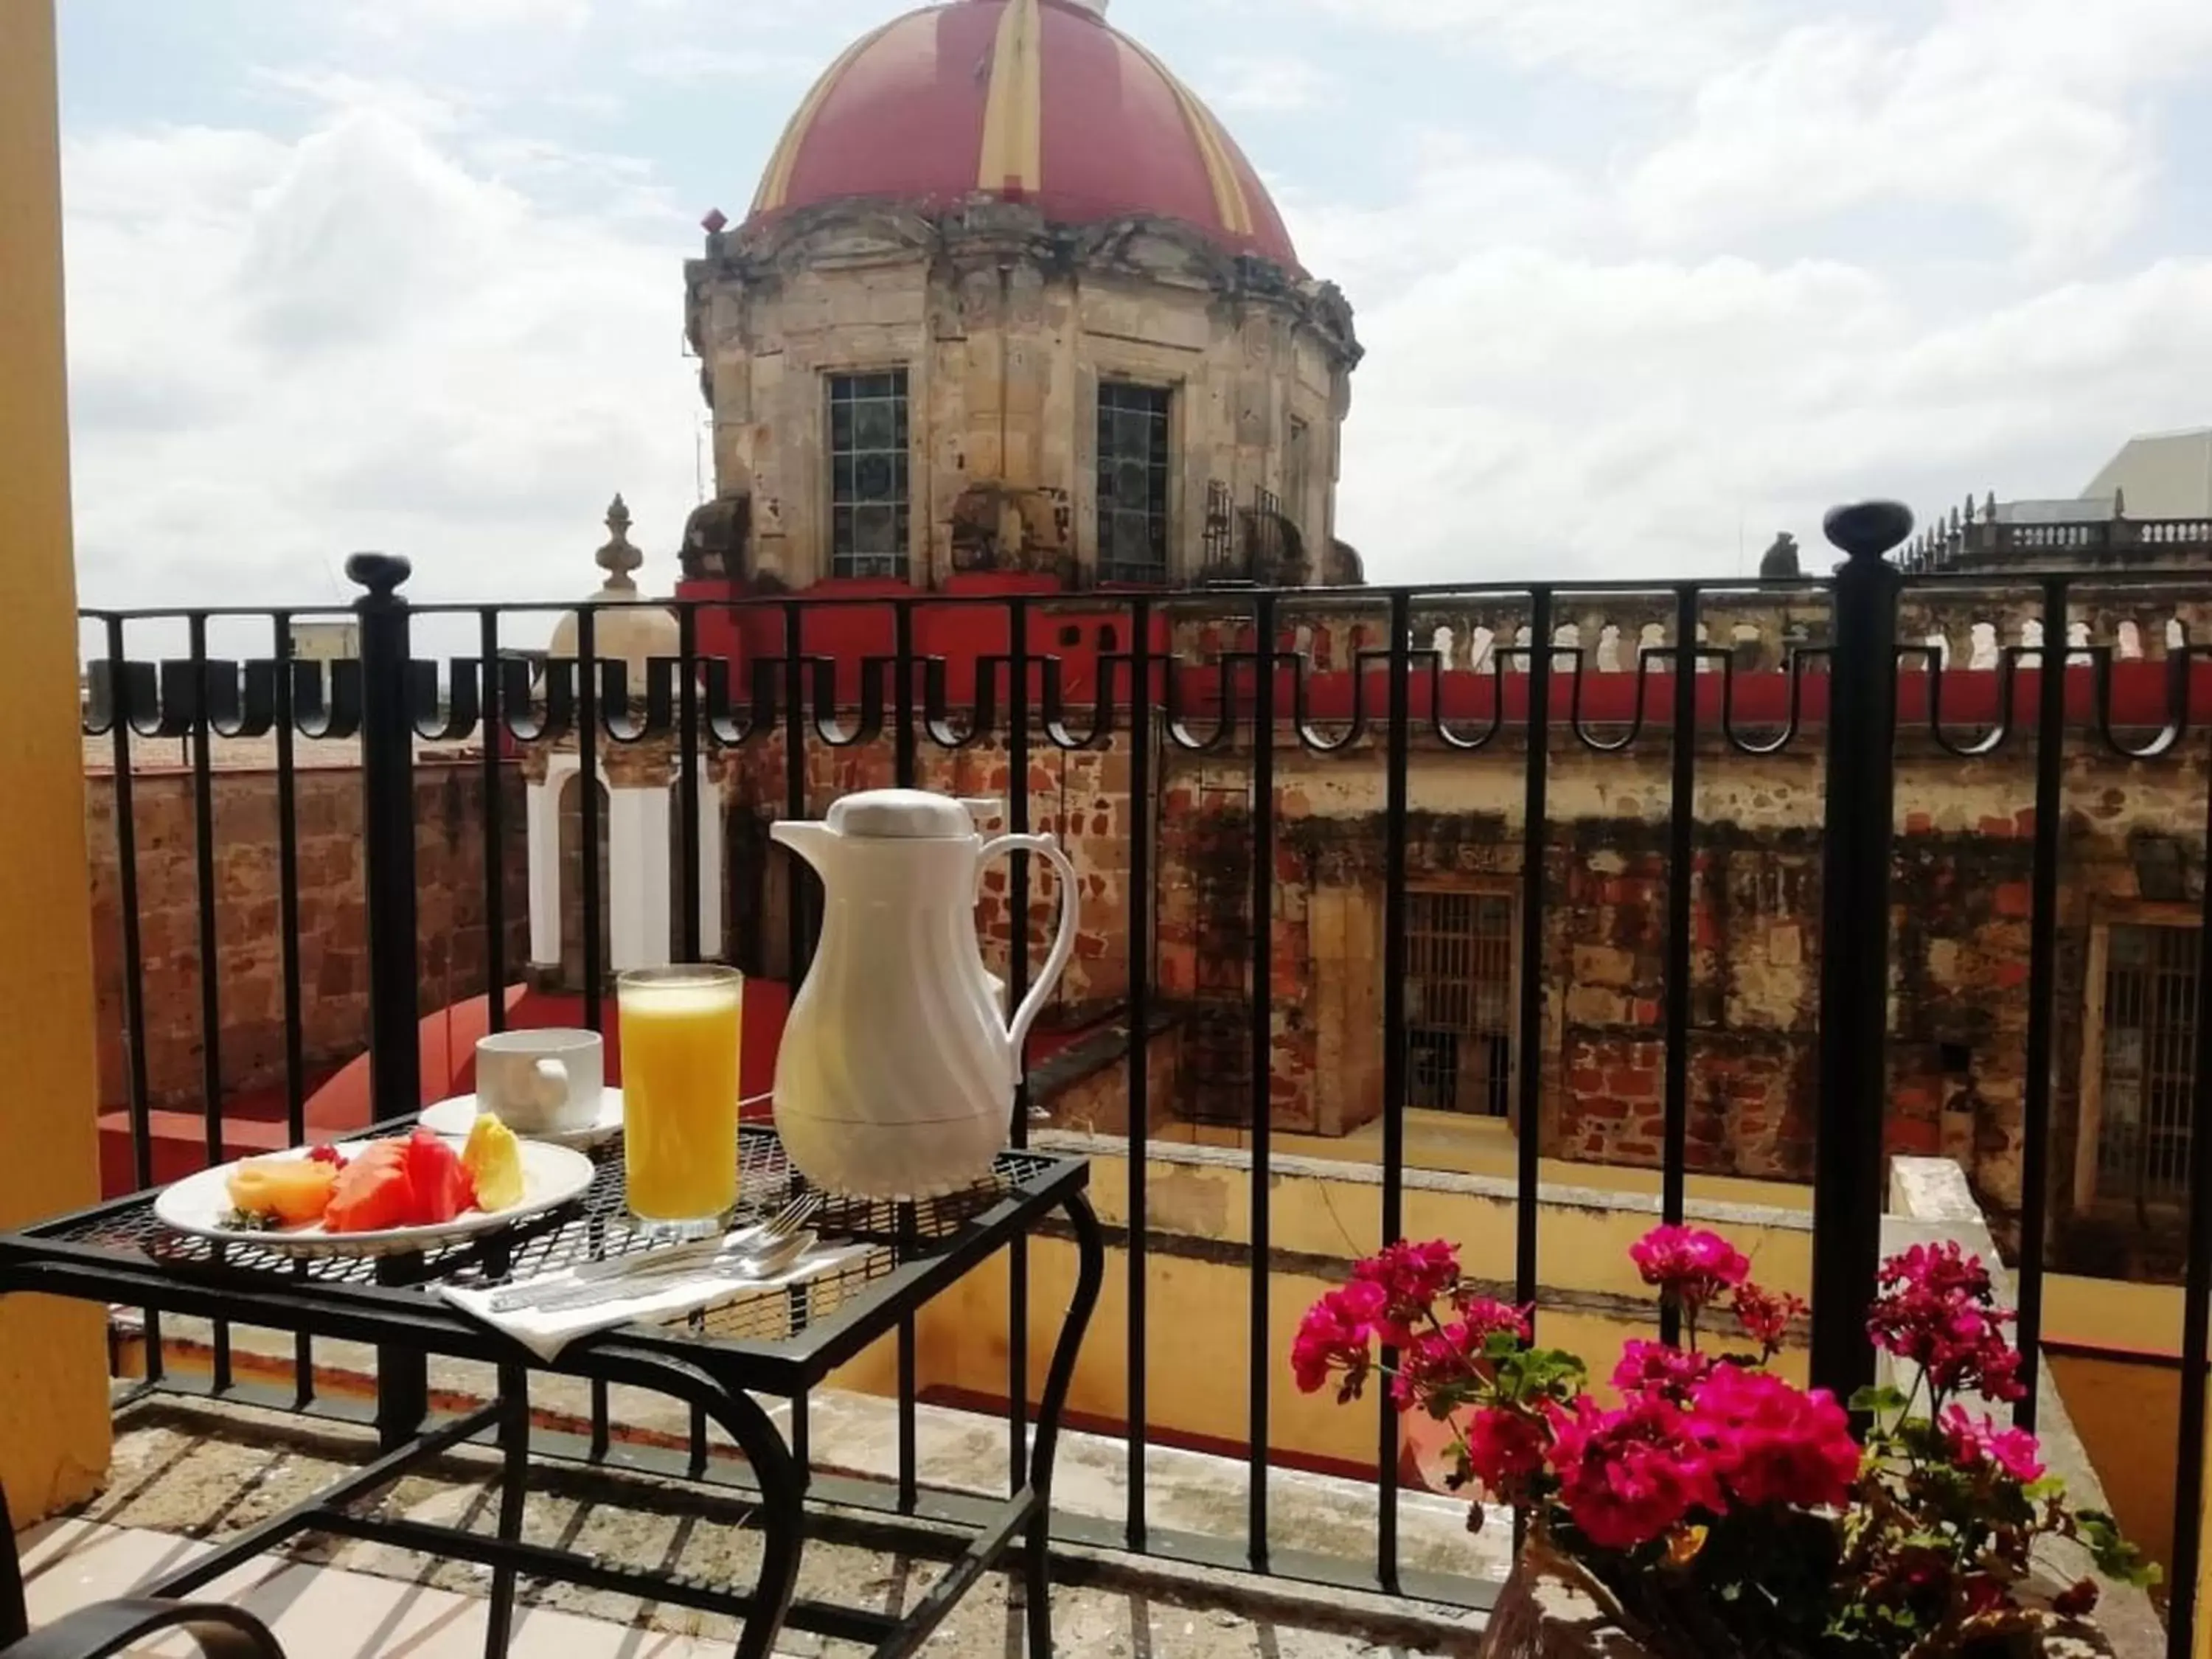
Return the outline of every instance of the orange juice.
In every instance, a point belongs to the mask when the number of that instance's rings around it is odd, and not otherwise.
[[[737,1199],[738,1090],[742,975],[725,967],[660,968],[622,975],[617,983],[628,1203],[634,1214],[646,1223],[687,1232],[718,1231]]]

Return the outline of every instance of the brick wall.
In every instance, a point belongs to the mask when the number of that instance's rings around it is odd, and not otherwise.
[[[281,1087],[284,1075],[284,995],[279,927],[278,805],[275,775],[268,771],[224,769],[212,777],[215,956],[221,1083],[225,1094]],[[193,786],[189,774],[146,771],[132,778],[149,1104],[196,1109],[203,1103],[202,971]],[[360,773],[355,769],[312,769],[296,775],[301,1036],[308,1068],[325,1071],[349,1060],[365,1046],[368,979]],[[424,1012],[482,992],[487,965],[480,772],[474,764],[423,763],[416,775],[418,945]],[[128,1102],[120,891],[113,775],[100,772],[87,777],[102,1104]],[[519,980],[527,956],[527,900],[520,778],[507,775],[506,960]]]

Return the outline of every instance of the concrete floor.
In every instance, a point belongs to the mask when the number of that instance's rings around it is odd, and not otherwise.
[[[227,1534],[301,1499],[361,1462],[370,1444],[366,1435],[239,1408],[146,1403],[121,1419],[109,1489],[77,1516],[40,1530],[26,1557],[34,1624],[87,1601],[123,1592]],[[1302,1612],[1256,1617],[1248,1580],[1188,1573],[1145,1583],[1120,1571],[1113,1586],[1066,1584],[1054,1591],[1055,1652],[1114,1659],[1435,1659],[1474,1653],[1473,1626],[1438,1624],[1413,1645],[1390,1645],[1371,1638],[1407,1629],[1404,1604],[1378,1604],[1364,1617],[1358,1599],[1332,1595]],[[313,1538],[242,1570],[220,1589],[270,1616],[300,1659],[456,1658],[482,1653],[484,1570],[356,1541]],[[526,1508],[526,1538],[723,1581],[750,1582],[757,1557],[743,1503],[732,1494],[550,1466]],[[511,1650],[517,1656],[672,1659],[728,1650],[732,1620],[562,1586],[532,1590]],[[923,1593],[939,1570],[932,1561],[893,1559],[845,1542],[810,1541],[799,1594],[896,1609]],[[1021,1659],[1020,1591],[994,1575],[974,1590],[924,1650],[945,1659]],[[489,1528],[488,1459],[470,1452],[389,1490],[382,1512]],[[865,1649],[793,1633],[778,1652],[820,1659],[847,1659]]]

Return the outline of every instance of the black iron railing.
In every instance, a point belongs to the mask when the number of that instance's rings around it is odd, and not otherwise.
[[[1041,755],[1126,749],[1131,805],[1122,925],[1127,968],[1127,1514],[1106,1535],[1068,1520],[1068,1536],[1343,1583],[1479,1599],[1480,1588],[1401,1571],[1398,1420],[1386,1402],[1377,1422],[1373,1558],[1327,1562],[1279,1547],[1270,1534],[1270,1390],[1289,1334],[1273,1322],[1267,1291],[1274,1190],[1279,783],[1285,757],[1366,769],[1381,800],[1381,1244],[1401,1235],[1407,1168],[1407,936],[1417,785],[1440,762],[1518,768],[1519,821],[1496,839],[1517,898],[1516,1224],[1510,1273],[1520,1301],[1542,1290],[1537,1220],[1547,1111],[1561,1085],[1545,1057],[1557,988],[1547,986],[1560,851],[1553,793],[1561,768],[1630,752],[1665,755],[1663,990],[1652,1036],[1662,1047],[1659,1214],[1683,1218],[1692,1166],[1700,790],[1721,769],[1826,757],[1825,801],[1801,828],[1819,836],[1818,1078],[1812,1373],[1846,1393],[1873,1373],[1863,1313],[1880,1253],[1899,755],[1988,762],[2033,751],[2020,795],[2033,815],[2017,1278],[2031,1381],[2041,1328],[2051,1185],[2066,757],[2069,743],[2117,763],[2179,766],[2212,707],[2212,665],[2191,643],[2131,661],[2111,642],[2079,640],[2074,617],[2091,590],[2109,615],[2119,599],[2188,620],[2194,639],[2212,608],[2201,584],[2154,572],[1903,576],[1887,559],[1911,530],[1903,510],[1872,505],[1833,514],[1829,532],[1848,559],[1832,581],[1446,585],[1389,588],[675,603],[677,655],[652,663],[641,685],[595,648],[615,604],[529,607],[409,605],[404,562],[361,555],[348,567],[365,590],[358,659],[326,665],[292,659],[293,612],[99,612],[85,730],[106,744],[114,766],[125,1091],[140,1182],[153,1177],[133,743],[185,738],[198,803],[195,873],[210,916],[216,825],[208,806],[219,739],[274,739],[287,1129],[305,1134],[295,738],[358,739],[371,957],[367,1045],[380,1118],[422,1103],[415,852],[417,749],[427,741],[479,745],[485,917],[483,988],[497,1030],[519,963],[508,959],[504,864],[516,855],[501,792],[517,746],[573,744],[580,774],[582,995],[588,1024],[605,1019],[596,782],[618,750],[652,742],[677,756],[678,953],[696,958],[702,940],[700,799],[711,761],[781,749],[755,805],[785,817],[829,804],[808,759],[822,750],[880,752],[885,782],[922,782],[924,754],[990,747],[1005,757],[1007,819],[1032,829],[1031,762]],[[1243,906],[1250,1213],[1249,1514],[1240,1540],[1171,1537],[1148,1516],[1147,1161],[1154,1103],[1143,1035],[1164,1002],[1159,830],[1151,810],[1174,774],[1200,762],[1237,765],[1249,782]],[[2192,1202],[2187,1228],[2171,1651],[2191,1651],[2211,1331],[2212,1201]],[[1016,1256],[1010,1282],[1007,1455],[1016,1480],[1026,1455],[1028,1297],[1025,1258]],[[206,1150],[220,1155],[224,1024],[212,922],[202,929]],[[2200,1000],[2190,1194],[2212,1196],[2212,1016]],[[899,1333],[898,1503],[918,1503],[916,1333]],[[524,660],[507,650],[521,617],[575,617],[575,659]],[[380,1415],[396,1433],[426,1408],[420,1362],[387,1354]],[[2007,617],[1987,662],[1924,642],[1951,611]],[[1032,891],[1026,858],[1015,860],[1006,912],[1014,919],[1006,977],[1024,996],[1034,968],[1025,923]],[[785,870],[783,964],[795,983],[811,948],[808,878]],[[131,631],[183,623],[188,654],[156,666],[132,657]],[[267,655],[223,660],[208,648],[210,628],[267,627]],[[589,1454],[607,1455],[612,1436],[604,1389],[593,1402]],[[763,953],[759,915],[738,915],[732,953]],[[469,642],[443,670],[417,658],[430,635]],[[303,1342],[299,1403],[314,1404],[312,1354]],[[226,1333],[216,1334],[216,1387],[231,1383]],[[161,1376],[159,1331],[149,1332],[149,1370]],[[1009,1134],[1025,1144],[1025,1093]]]

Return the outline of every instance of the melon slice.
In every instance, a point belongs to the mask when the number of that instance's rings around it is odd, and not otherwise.
[[[235,1167],[225,1182],[232,1206],[242,1214],[274,1216],[283,1225],[301,1225],[321,1218],[330,1201],[339,1172],[332,1164],[311,1158],[251,1159]]]

